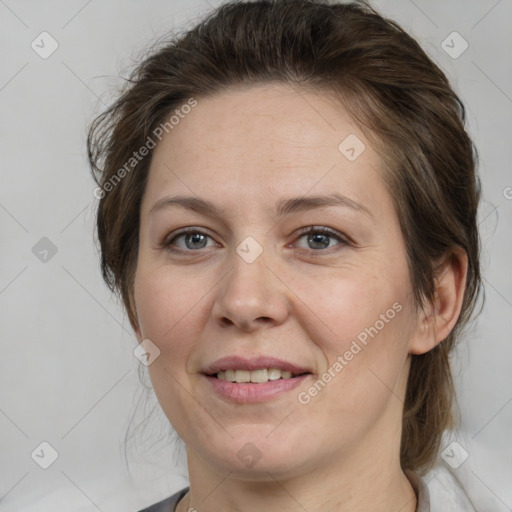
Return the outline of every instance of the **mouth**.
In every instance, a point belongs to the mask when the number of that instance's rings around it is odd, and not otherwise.
[[[280,359],[264,356],[249,358],[245,358],[237,356],[233,356],[220,359],[201,372],[206,378],[210,385],[210,390],[214,391],[215,395],[229,402],[242,403],[260,403],[285,394],[298,386],[313,373],[310,370]]]
[[[264,368],[254,370],[230,369],[206,375],[212,377],[228,382],[241,384],[248,383],[262,384],[270,381],[285,380],[293,379],[301,376],[310,374],[310,372],[293,373],[287,370],[283,370],[279,368]]]

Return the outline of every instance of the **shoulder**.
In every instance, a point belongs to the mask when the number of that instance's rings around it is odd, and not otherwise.
[[[138,512],[174,512],[178,503],[185,495],[188,491],[190,487],[186,487],[171,496],[144,509]]]
[[[428,483],[429,490],[432,502],[441,506],[448,512],[454,512],[462,510],[470,512],[477,511],[474,504],[468,493],[468,489],[464,483],[460,481],[456,474],[445,467],[439,466],[424,477]]]
[[[446,464],[440,462],[429,472],[421,478],[428,489],[428,493],[430,505],[430,512],[475,512],[484,510],[488,512],[502,512],[509,509],[503,507],[490,488],[482,483],[471,469],[469,462],[465,462],[462,466],[453,469]]]

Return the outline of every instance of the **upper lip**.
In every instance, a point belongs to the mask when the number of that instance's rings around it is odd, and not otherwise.
[[[205,368],[202,373],[209,375],[214,375],[220,371],[233,370],[243,370],[252,371],[260,369],[275,368],[282,370],[289,371],[293,374],[311,373],[309,369],[271,356],[244,357],[238,356],[228,356],[217,360]]]

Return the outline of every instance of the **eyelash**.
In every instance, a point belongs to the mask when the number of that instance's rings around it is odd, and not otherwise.
[[[334,246],[335,250],[339,250],[345,246],[351,245],[351,241],[340,233],[330,228],[322,226],[310,226],[299,230],[298,240],[309,234],[319,234],[326,235],[337,240],[339,243]],[[213,238],[207,233],[199,229],[191,228],[186,228],[184,230],[172,234],[172,238],[166,237],[162,243],[162,247],[172,253],[181,254],[196,252],[200,252],[200,249],[195,250],[191,249],[178,249],[172,246],[175,241],[180,238],[190,234],[198,234],[205,235],[211,239]],[[325,253],[327,252],[331,254],[333,247],[329,247],[325,249],[302,249],[300,250],[310,252],[316,255],[321,252]]]

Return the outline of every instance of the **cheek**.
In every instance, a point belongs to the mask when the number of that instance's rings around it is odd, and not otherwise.
[[[371,328],[376,324],[379,331],[393,322],[398,314],[396,310],[400,306],[393,307],[394,302],[402,304],[406,295],[407,281],[400,282],[398,275],[393,283],[379,276],[384,276],[384,271],[378,274],[373,271],[352,266],[339,272],[338,275],[332,274],[321,280],[316,279],[304,280],[301,284],[297,281],[297,294],[306,306],[302,313],[303,318],[309,318],[315,323],[322,327],[323,335],[319,335],[319,341],[327,348],[338,353],[342,353],[349,348],[351,341],[360,336],[364,342],[365,330]]]
[[[173,425],[179,426],[180,418],[176,418],[174,411],[180,410],[187,397],[182,395],[184,385],[187,381],[187,363],[203,328],[201,317],[202,297],[206,291],[190,285],[191,281],[178,276],[167,269],[154,269],[137,273],[135,281],[135,300],[142,338],[151,340],[160,350],[160,355],[147,369],[156,395],[164,411]]]
[[[205,293],[192,286],[187,287],[187,280],[166,269],[145,267],[138,270],[135,280],[134,295],[142,338],[149,339],[159,347],[160,355],[147,368],[153,389],[166,416],[181,437],[186,436],[190,419],[182,412],[192,408],[190,402],[190,393],[185,390],[187,386],[187,377],[186,366],[189,355],[202,328],[197,317],[201,305],[200,298]]]
[[[399,316],[405,314],[403,309],[384,325],[378,321],[368,322],[367,327],[355,329],[356,335],[340,340],[331,357],[334,362],[329,369],[331,381],[328,385],[329,389],[316,398],[317,402],[313,404],[320,415],[325,410],[332,419],[341,418],[350,419],[354,431],[364,431],[377,422],[389,407],[399,410],[402,406],[402,394],[407,375],[407,318]]]
[[[332,411],[333,415],[342,413],[360,415],[361,419],[382,410],[383,404],[392,396],[401,376],[407,356],[407,347],[411,332],[413,312],[409,297],[409,283],[406,271],[388,272],[357,272],[353,270],[343,278],[326,280],[322,285],[309,288],[308,304],[312,308],[308,315],[320,328],[316,333],[310,332],[312,339],[320,346],[326,360],[321,376],[322,381],[314,389],[306,390],[312,405]]]
[[[180,331],[187,322],[194,325],[190,320],[197,312],[201,306],[200,301],[206,290],[192,285],[193,281],[186,282],[175,273],[164,269],[156,269],[147,271],[138,271],[136,275],[134,294],[138,318],[143,336],[152,339],[162,350],[168,338],[177,338],[176,333]]]

